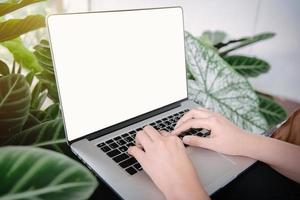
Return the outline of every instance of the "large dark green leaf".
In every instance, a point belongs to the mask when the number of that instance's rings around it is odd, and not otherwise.
[[[249,131],[260,133],[267,129],[268,126],[264,118],[259,111],[258,99],[247,79],[235,72],[216,52],[194,37],[187,32],[185,37],[186,43],[186,59],[190,72],[195,80],[188,80],[189,91],[189,98],[205,107],[222,114],[240,127]]]
[[[64,152],[64,149],[66,149],[66,141],[64,131],[63,123],[61,118],[56,119],[43,122],[21,132],[21,133],[17,134],[9,139],[8,141],[3,144],[6,145],[14,145],[33,146],[53,149],[54,150],[60,152]]]
[[[21,8],[34,3],[45,1],[46,0],[21,0],[19,1],[8,1],[5,3],[0,3],[0,16],[2,16],[6,14]]]
[[[7,48],[12,54],[14,58],[14,60],[18,63],[23,67],[31,71],[37,72],[42,70],[42,69],[37,59],[33,53],[25,47],[21,39],[20,38],[16,38],[12,40],[11,40],[1,43],[2,45],[3,46]]]
[[[88,199],[97,186],[97,181],[93,175],[84,167],[77,162],[66,156],[49,150],[31,147],[26,147],[11,146],[0,148],[0,181],[1,179],[0,196],[0,200],[31,199],[40,199],[47,200],[62,199],[66,200],[83,199]]]
[[[220,54],[222,57],[226,55],[230,52],[238,49],[260,41],[265,40],[271,38],[275,36],[275,33],[271,33],[268,32],[264,33],[263,33],[255,35],[256,36],[242,38],[238,40],[229,41],[227,44],[222,46],[223,47],[220,51]]]
[[[245,77],[255,77],[263,73],[269,72],[270,66],[266,61],[259,59],[255,57],[251,57],[239,55],[233,55],[231,56],[225,56],[224,59],[229,65],[231,65],[234,70]]]
[[[29,113],[30,103],[31,98],[29,85],[23,75],[17,74],[9,74],[11,75],[4,76],[0,78],[0,128],[1,132],[0,134],[0,138],[5,138],[10,135],[19,132],[26,121]]]
[[[280,123],[284,120],[286,119],[287,115],[286,111],[278,104],[271,98],[266,96],[259,93],[260,94],[257,94],[259,98],[259,109],[260,111],[267,121],[270,128]]]
[[[55,102],[59,101],[57,89],[53,67],[50,48],[49,43],[47,40],[42,40],[38,45],[34,47],[35,51],[34,53],[37,58],[40,65],[42,66],[43,70],[39,73],[37,74],[37,78],[42,82],[45,89],[47,89],[48,93],[48,97]]]
[[[9,73],[9,69],[6,63],[1,60],[0,61],[0,75],[8,75]]]
[[[44,16],[40,15],[30,15],[23,19],[11,19],[4,22],[0,23],[0,42],[2,42],[16,38],[23,34],[37,29],[43,27],[45,27],[45,21]]]

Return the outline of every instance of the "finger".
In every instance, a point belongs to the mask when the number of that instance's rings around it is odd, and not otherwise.
[[[204,110],[196,109],[194,109],[188,112],[180,118],[176,124],[175,128],[179,126],[186,121],[190,119],[197,118],[206,118],[210,116],[210,113]]]
[[[170,133],[166,131],[162,130],[164,131],[160,131],[160,134],[163,136],[168,136]]]
[[[191,146],[195,146],[204,148],[209,149],[211,149],[211,140],[213,139],[207,138],[196,136],[184,136],[183,139],[183,143]]]
[[[161,136],[158,131],[151,126],[145,126],[144,129],[143,129],[146,134],[154,141],[159,140]]]
[[[204,128],[210,130],[211,130],[211,127],[209,118],[200,118],[196,119],[190,119],[186,121],[174,129],[171,134],[174,135],[178,135],[182,132],[191,128]]]
[[[137,132],[135,140],[135,142],[137,146],[141,146],[145,151],[147,147],[149,147],[150,144],[151,146],[152,141],[148,135],[143,131],[138,131],[140,132]]]
[[[128,154],[132,155],[142,166],[143,162],[144,164],[145,152],[136,146],[132,146],[128,148]]]

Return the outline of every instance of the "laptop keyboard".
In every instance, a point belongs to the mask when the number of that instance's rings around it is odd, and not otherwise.
[[[128,132],[121,135],[108,140],[97,145],[100,149],[104,152],[122,168],[128,173],[132,175],[142,170],[141,166],[134,157],[130,156],[127,152],[128,148],[135,145],[135,139],[136,133],[143,128],[138,128]],[[173,130],[177,122],[185,113],[190,110],[187,109],[156,121],[149,124],[159,131],[164,130],[169,132]],[[191,129],[184,132],[178,137],[182,139],[186,135],[195,135],[203,137],[209,136],[210,132],[205,129]]]

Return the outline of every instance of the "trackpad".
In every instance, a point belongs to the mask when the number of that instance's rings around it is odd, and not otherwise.
[[[207,186],[215,182],[222,177],[233,170],[235,169],[236,163],[229,158],[212,151],[207,150],[200,148],[192,147],[188,147],[187,151],[190,156],[199,176],[200,179],[203,185]]]

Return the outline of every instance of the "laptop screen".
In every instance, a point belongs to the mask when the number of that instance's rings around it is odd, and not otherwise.
[[[57,82],[67,135],[67,139],[70,141],[159,108],[183,99],[187,97],[184,45],[183,16],[181,8],[167,8],[165,9],[156,9],[114,12],[87,13],[56,15],[48,16],[48,26]]]

